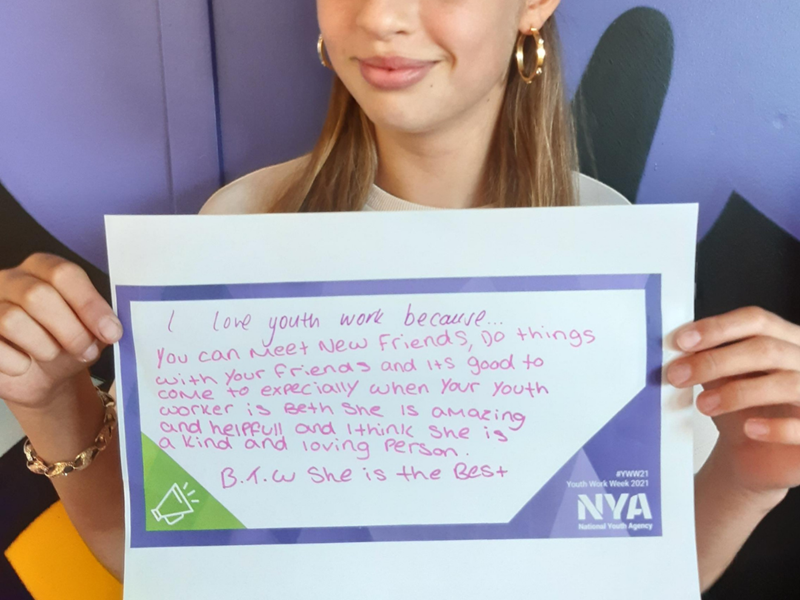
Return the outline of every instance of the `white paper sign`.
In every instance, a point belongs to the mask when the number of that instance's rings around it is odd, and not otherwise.
[[[668,341],[669,332],[692,320],[697,205],[396,213],[159,217],[106,217],[114,305],[126,331],[115,356],[126,491],[125,598],[409,598],[571,598],[586,592],[602,598],[699,598],[693,524],[691,393],[662,384],[662,365],[677,356]]]

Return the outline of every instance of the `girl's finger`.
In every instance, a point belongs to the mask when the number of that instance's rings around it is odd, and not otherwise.
[[[55,359],[61,352],[61,348],[55,340],[24,310],[19,306],[6,302],[0,302],[0,336],[13,343],[17,348],[31,356],[39,362],[49,362]]]
[[[94,336],[81,322],[60,294],[49,284],[37,278],[15,269],[4,278],[3,287],[3,299],[22,308],[48,332],[68,353],[85,362],[91,362],[99,356],[100,346]]]
[[[709,416],[716,416],[753,407],[773,405],[788,403],[800,405],[800,371],[779,371],[774,373],[758,377],[738,379],[727,383],[718,388],[702,392],[697,398],[697,406],[700,411]]]
[[[85,271],[76,264],[55,255],[41,253],[32,255],[20,267],[36,277],[48,283],[59,292],[82,322],[97,338],[111,345],[122,337],[122,327],[113,310],[94,286]]]
[[[23,375],[27,372],[31,365],[31,361],[30,357],[15,349],[0,338],[0,373],[8,376],[15,377]]]
[[[794,418],[774,418],[770,419],[750,419],[745,422],[744,429],[746,435],[750,438],[754,440],[770,443],[789,445],[800,445],[800,419]]]
[[[756,336],[773,337],[800,346],[800,327],[770,312],[758,307],[747,307],[716,316],[707,318],[681,328],[675,332],[676,346],[685,351],[697,352],[745,338]]]
[[[677,360],[670,365],[667,372],[668,379],[675,387],[684,387],[711,382],[724,377],[728,377],[763,371],[770,372],[777,370],[800,370],[800,346],[775,338],[759,336],[746,339],[730,345],[703,351]]]

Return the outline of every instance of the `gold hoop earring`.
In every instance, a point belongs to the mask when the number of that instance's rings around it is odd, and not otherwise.
[[[324,42],[322,34],[319,35],[317,46],[317,50],[320,62],[325,67],[329,69],[333,70],[332,66],[326,55],[325,50]]]
[[[516,60],[520,76],[526,84],[531,84],[535,78],[543,74],[543,67],[546,55],[545,44],[537,29],[531,27],[531,34],[534,38],[536,46],[536,55],[537,59],[532,75],[525,75],[525,65],[524,46],[527,36],[521,33],[519,34],[516,46]]]

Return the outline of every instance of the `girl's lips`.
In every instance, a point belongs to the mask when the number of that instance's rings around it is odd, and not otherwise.
[[[412,86],[423,79],[436,63],[428,61],[418,61],[397,57],[375,57],[367,59],[358,60],[362,76],[371,85],[382,90],[399,90]]]

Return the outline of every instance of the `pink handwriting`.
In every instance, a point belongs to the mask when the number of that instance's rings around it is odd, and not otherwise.
[[[447,329],[444,332],[438,335],[431,335],[420,338],[405,338],[404,333],[397,336],[390,334],[380,334],[378,338],[379,347],[381,351],[394,350],[414,350],[445,347],[458,345],[465,346],[469,344],[465,331],[456,331],[452,337]]]
[[[502,479],[509,472],[501,466],[496,469],[488,465],[470,466],[460,461],[453,469],[456,480],[467,480],[483,478],[492,478],[498,476]]]
[[[425,384],[408,383],[404,384],[393,382],[384,385],[376,384],[369,385],[369,393],[374,395],[415,396],[430,393],[429,387]]]
[[[179,416],[184,417],[195,416],[199,414],[203,416],[224,416],[229,414],[233,404],[217,405],[196,404],[188,406],[181,405],[175,406],[159,406],[159,413],[163,416]]]
[[[225,351],[216,349],[209,352],[207,351],[201,351],[198,356],[198,360],[202,363],[215,362],[229,362],[233,360],[240,360],[240,356],[237,350],[232,348]]]
[[[245,331],[249,331],[249,325],[251,322],[251,315],[247,314],[241,320],[237,317],[224,317],[220,323],[219,318],[219,311],[216,311],[211,328],[216,331],[235,329],[240,329]]]
[[[419,413],[414,405],[401,405],[400,407],[402,416],[418,417]]]
[[[348,483],[352,481],[352,476],[353,474],[351,469],[344,469],[338,476],[333,472],[328,471],[324,466],[321,473],[318,467],[313,466],[307,469],[307,472],[313,483],[317,484],[328,483]]]
[[[404,440],[397,440],[393,438],[389,438],[384,443],[384,448],[387,453],[408,454],[416,454],[429,457],[443,457],[458,456],[457,452],[453,447],[441,448],[437,447],[433,448],[429,448],[425,443],[417,442],[408,442]]]
[[[279,452],[287,451],[288,447],[285,436],[275,439],[270,435],[259,440],[251,438],[244,439],[244,448],[247,450],[259,449],[260,450],[265,450],[270,448]]]
[[[402,478],[406,481],[416,481],[420,479],[424,481],[432,480],[435,481],[441,479],[441,469],[435,469],[427,473],[417,469],[413,466],[408,467],[403,465],[402,470],[395,475]]]
[[[225,373],[226,381],[226,385],[230,386],[232,382],[252,381],[257,379],[260,380],[265,370],[261,369],[254,372],[238,372],[235,368],[230,371]]]
[[[322,384],[315,382],[308,384],[286,384],[282,386],[264,386],[261,390],[261,395],[267,397],[295,395],[300,395],[309,396],[314,394],[315,392],[320,395],[334,395],[343,394],[349,398],[359,385],[359,380],[353,382],[326,383]]]
[[[385,416],[380,412],[382,407],[378,406],[366,407],[357,404],[352,405],[346,402],[341,404],[345,414],[349,416],[364,416],[381,417]]]
[[[345,362],[337,365],[333,364],[315,365],[308,367],[301,365],[298,367],[290,367],[283,363],[279,363],[274,366],[274,374],[279,378],[286,376],[295,378],[304,375],[310,377],[321,377],[333,374],[347,374],[356,372],[367,373],[371,371],[371,367],[366,362],[359,362],[355,363]]]
[[[372,323],[380,325],[384,316],[383,309],[379,309],[371,313],[351,314],[342,314],[340,320],[340,326],[350,326],[355,325],[360,326],[367,325]]]
[[[300,395],[308,396],[312,395],[311,384],[288,383],[281,386],[274,386],[268,385],[261,388],[261,395],[266,397]]]
[[[441,327],[445,327],[455,325],[462,325],[465,327],[473,326],[478,327],[486,316],[486,311],[482,310],[478,312],[464,313],[447,313],[435,312],[429,315],[424,312],[417,315],[412,310],[412,304],[409,304],[404,321],[404,325],[408,327],[414,325],[420,326]]]
[[[165,349],[162,347],[157,350],[157,368],[161,369],[165,361],[168,364],[188,364],[188,356],[185,354],[181,355],[177,355],[173,353],[165,353]]]
[[[275,338],[278,331],[284,331],[298,329],[314,329],[320,327],[320,320],[311,313],[304,313],[301,315],[284,315],[277,317],[270,317],[268,321],[268,326],[271,331],[271,335],[269,341],[265,346],[271,346]]]
[[[198,374],[198,376],[191,375],[188,379],[182,377],[181,373],[174,377],[156,376],[155,381],[156,385],[167,385],[172,386],[193,384],[191,385],[205,384],[209,383],[218,384],[218,381],[213,377],[202,374]]]
[[[474,393],[476,389],[481,385],[480,382],[475,382],[463,383],[455,381],[451,378],[441,380],[442,386],[441,394],[443,395],[447,393]]]
[[[381,365],[381,371],[385,372],[406,373],[418,371],[414,359],[412,359],[406,362],[398,362],[384,361]]]
[[[310,442],[303,441],[302,446],[306,452],[320,452],[324,453],[339,452],[351,452],[357,455],[356,458],[362,461],[369,460],[370,456],[370,444],[366,441],[355,442],[352,440],[347,440],[340,442],[338,438],[333,441],[325,442],[320,442],[316,441]]]
[[[430,436],[435,439],[446,439],[469,440],[470,428],[466,427],[461,428],[457,431],[453,429],[446,427],[441,428],[435,425],[431,425],[428,427],[430,434]]]
[[[250,348],[249,353],[250,358],[258,357],[263,358],[281,358],[289,356],[295,356],[299,354],[307,355],[308,347],[303,341],[299,344],[293,343],[282,345],[272,346],[271,341],[269,344],[261,340],[262,348],[260,349]]]
[[[495,388],[492,394],[492,397],[513,395],[528,395],[533,398],[543,394],[549,394],[548,389],[537,382],[534,384],[530,382],[526,384],[514,385],[508,384],[503,381],[493,383]]]
[[[305,423],[298,423],[295,427],[295,432],[300,435],[306,435],[313,434],[331,436],[336,435],[336,431],[331,421],[324,423],[313,423],[309,424]]]
[[[171,389],[168,390],[160,389],[157,394],[160,399],[165,400],[174,400],[178,399],[183,400],[214,400],[212,389],[206,389],[201,392],[198,390],[194,390],[190,392],[186,392],[181,390]]]
[[[454,408],[450,407],[446,408],[436,406],[431,409],[431,416],[436,419],[447,418],[468,418],[486,422],[495,421],[509,421],[518,427],[508,427],[512,431],[517,431],[524,426],[526,418],[524,414],[512,411],[501,411],[500,409]]]
[[[239,479],[235,474],[233,467],[225,467],[221,472],[222,489],[228,489],[238,484],[259,484],[259,482],[288,483],[294,482],[296,474],[294,472],[289,476],[283,474],[277,469],[273,471],[269,479],[261,476],[259,472],[261,467],[256,468],[244,479]]]
[[[444,362],[440,362],[439,360],[430,360],[426,361],[428,366],[429,370],[451,370],[455,369],[455,365],[453,359],[449,357],[444,359]]]
[[[539,357],[532,359],[530,355],[528,354],[523,362],[526,366],[526,369],[529,370],[533,367],[534,368],[541,368],[545,364],[543,359]]]
[[[371,471],[366,468],[363,468],[366,477],[368,481],[373,481],[373,476],[376,481],[383,482],[387,480],[387,477],[383,469],[375,469]]]
[[[481,331],[481,339],[484,344],[487,348],[491,347],[496,344],[503,342],[506,337],[504,333],[499,331],[493,332],[487,331],[483,330],[485,331]]]
[[[323,414],[328,414],[333,415],[334,413],[333,408],[329,405],[322,403],[298,404],[297,405],[288,402],[284,404],[284,413],[295,416],[297,415],[314,414],[318,413]]]
[[[233,447],[230,438],[215,439],[210,437],[203,439],[198,436],[192,437],[188,435],[182,434],[181,439],[184,445],[184,448],[191,449],[195,449],[200,448],[214,450],[231,450]]]
[[[261,416],[269,416],[272,414],[270,410],[266,408],[259,404],[256,404],[255,407],[257,413]],[[250,416],[255,416],[251,408],[251,405],[248,401],[247,406],[247,410]]]
[[[470,356],[467,361],[467,363],[470,368],[470,373],[477,376],[482,374],[487,371],[493,372],[496,371],[504,371],[515,370],[514,360],[514,356],[512,353],[509,357],[501,360],[481,360],[474,356]]]
[[[363,437],[373,436],[378,437],[384,437],[389,435],[402,436],[414,439],[413,430],[413,425],[407,425],[403,423],[398,424],[392,423],[387,425],[364,423],[357,424],[347,423],[347,430],[349,435],[359,435]]]
[[[366,349],[368,346],[368,340],[363,337],[361,342],[352,341],[348,342],[341,339],[336,340],[331,337],[327,345],[325,340],[320,340],[318,346],[321,351],[332,354],[337,353],[341,353],[349,351],[357,351]]]
[[[268,426],[256,421],[243,422],[242,424],[236,423],[218,424],[209,420],[209,430],[211,434],[232,437],[258,437],[279,436],[283,435],[283,428],[281,423],[275,423]]]
[[[517,329],[516,334],[521,341],[538,340],[552,340],[556,341],[561,340],[565,341],[569,340],[570,346],[577,348],[585,345],[591,344],[597,340],[592,330],[586,330],[582,332],[575,329],[570,330],[568,333],[562,330],[546,331],[542,325],[540,330],[535,330],[531,327]]]

